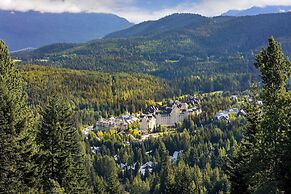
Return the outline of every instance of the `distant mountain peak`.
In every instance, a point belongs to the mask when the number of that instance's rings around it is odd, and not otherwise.
[[[270,6],[260,7],[254,6],[252,7],[247,9],[239,10],[230,10],[225,13],[222,14],[222,16],[250,16],[262,14],[280,13],[289,12],[291,11],[291,6]]]
[[[208,21],[210,20],[206,17],[198,14],[186,13],[174,13],[176,14],[169,15],[158,20],[154,21],[149,21],[138,24],[131,27],[127,29],[115,32],[112,33],[104,37],[107,38],[123,38],[134,37],[153,36],[166,32],[172,32],[177,30],[186,28],[190,26],[194,26],[198,27]]]

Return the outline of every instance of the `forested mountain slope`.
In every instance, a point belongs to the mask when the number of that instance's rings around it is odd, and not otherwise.
[[[21,64],[28,64],[51,65],[55,66],[75,69],[96,70],[104,72],[129,72],[149,74],[170,80],[180,89],[182,93],[197,90],[205,92],[216,90],[246,90],[252,77],[258,76],[253,65],[254,54],[261,48],[266,45],[268,37],[274,35],[282,45],[287,55],[291,53],[291,13],[283,13],[281,14],[273,14],[243,17],[221,17],[207,18],[202,16],[190,14],[175,14],[161,19],[157,21],[146,22],[135,26],[124,31],[114,33],[101,40],[95,40],[87,43],[75,44],[55,44],[46,46],[33,51],[25,51],[14,54],[14,58],[21,60]]]
[[[98,111],[102,110],[103,113],[107,112],[112,115],[127,112],[138,111],[144,108],[147,100],[153,99],[160,100],[166,97],[172,96],[175,91],[175,88],[170,89],[170,84],[166,81],[152,76],[140,74],[131,75],[126,73],[116,73],[112,74],[100,72],[75,70],[60,68],[34,66],[28,65],[30,66],[20,67],[20,72],[24,79],[27,83],[26,90],[30,98],[32,104],[41,105],[46,101],[48,96],[55,95],[73,102],[78,110],[91,108],[98,112]]]
[[[290,50],[290,34],[291,30],[289,27],[291,24],[291,13],[283,13],[279,14],[268,14],[252,16],[238,17],[232,17],[222,16],[209,18],[198,15],[188,14],[175,14],[153,22],[147,22],[139,24],[127,29],[110,34],[105,38],[131,38],[162,39],[167,39],[188,38],[200,48],[208,52],[221,53],[247,52],[251,50],[257,50],[264,46],[266,39],[271,36],[277,37],[285,47],[285,49]]]

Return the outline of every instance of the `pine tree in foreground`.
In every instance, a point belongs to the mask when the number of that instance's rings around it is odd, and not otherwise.
[[[255,65],[260,71],[263,84],[263,88],[261,96],[263,101],[262,114],[263,119],[261,123],[261,133],[259,137],[260,146],[259,147],[260,160],[256,163],[259,168],[259,173],[257,173],[259,181],[255,180],[259,187],[255,187],[255,189],[262,190],[263,192],[268,191],[280,192],[291,193],[291,185],[290,178],[291,180],[290,162],[291,150],[289,149],[291,144],[291,121],[290,117],[291,107],[291,93],[286,90],[286,84],[291,74],[291,63],[288,58],[285,57],[280,44],[272,37],[269,40],[269,45],[267,49],[263,49],[256,58],[257,63]]]
[[[16,68],[8,53],[8,49],[3,41],[0,41],[0,138],[0,193],[18,193],[33,192],[37,184],[37,170],[34,161],[37,152],[37,147],[35,143],[35,137],[36,133],[33,115],[27,103],[27,96],[23,89],[23,83],[21,77]]]
[[[261,94],[261,98],[263,101],[263,105],[261,111],[256,104],[256,100],[254,97],[254,104],[248,106],[247,115],[247,119],[249,123],[246,130],[245,135],[237,155],[231,162],[229,173],[231,180],[233,193],[291,193],[291,169],[290,165],[291,155],[291,121],[290,117],[291,107],[291,93],[286,88],[286,83],[291,74],[291,64],[287,57],[285,58],[280,45],[275,39],[271,37],[267,48],[262,50],[257,56],[255,66],[260,70],[263,87]]]
[[[50,191],[52,188],[51,180],[56,181],[66,193],[89,193],[87,181],[88,181],[88,175],[85,166],[85,155],[82,150],[80,134],[73,124],[72,116],[72,112],[69,106],[56,98],[51,98],[43,112],[43,117],[37,139],[41,152],[41,157],[39,164],[42,170],[41,180],[44,192]]]

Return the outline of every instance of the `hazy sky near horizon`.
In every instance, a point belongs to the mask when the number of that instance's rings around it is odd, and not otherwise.
[[[0,9],[8,10],[25,11],[31,10],[45,12],[98,12],[115,14],[125,18],[132,22],[137,23],[144,21],[157,19],[173,13],[195,13],[207,16],[217,16],[231,9],[245,9],[254,6],[259,6],[261,7],[269,5],[291,5],[291,0],[0,0]]]

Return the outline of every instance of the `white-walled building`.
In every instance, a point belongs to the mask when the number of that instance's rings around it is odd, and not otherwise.
[[[104,119],[100,118],[98,122],[96,124],[96,130],[106,130],[113,129],[126,130],[130,124],[131,124],[138,121],[139,119],[137,115],[124,115],[120,117],[112,117],[108,119]]]
[[[153,114],[147,114],[142,116],[140,122],[140,128],[143,130],[152,130],[157,127],[161,126],[170,127],[175,127],[177,123],[182,122],[191,115],[198,115],[203,111],[199,108],[193,108],[189,109],[188,107],[189,107],[187,103],[185,103],[175,102],[170,109],[168,106],[163,111],[159,112],[158,111]]]
[[[215,116],[217,120],[224,120],[222,119],[226,120],[229,120],[229,113],[225,111],[221,112],[217,112]]]
[[[153,130],[156,126],[156,119],[154,115],[150,114],[146,115],[144,115],[140,116],[140,129],[143,130]]]

